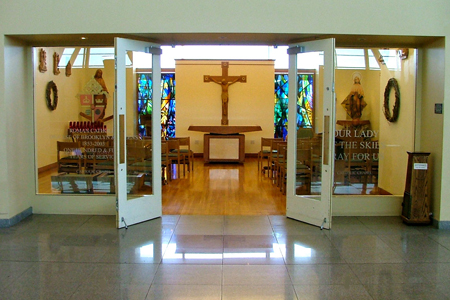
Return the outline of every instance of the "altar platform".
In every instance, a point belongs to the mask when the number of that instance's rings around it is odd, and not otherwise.
[[[231,126],[227,125],[219,126],[196,126],[192,125],[187,130],[192,131],[205,132],[204,137],[204,151],[203,155],[205,163],[216,162],[234,162],[243,163],[245,159],[245,135],[241,133],[249,132],[262,131],[261,127],[256,125],[254,126]]]

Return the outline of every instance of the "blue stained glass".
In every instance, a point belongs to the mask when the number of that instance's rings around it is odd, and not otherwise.
[[[161,136],[164,138],[175,136],[175,74],[161,74]],[[139,116],[144,115],[152,115],[153,106],[152,73],[146,73],[144,74],[139,74],[137,83],[138,87],[137,111]],[[143,136],[151,134],[147,133],[144,125],[140,123],[142,118],[138,118],[138,128],[139,134]]]
[[[314,78],[313,74],[299,74],[297,77],[298,83],[297,106],[297,128],[312,128],[313,124],[313,108],[314,110],[313,94]],[[288,74],[275,74],[275,88],[274,119],[274,137],[285,139],[287,135],[288,117]]]

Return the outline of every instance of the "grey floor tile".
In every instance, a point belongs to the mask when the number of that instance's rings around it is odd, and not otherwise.
[[[317,299],[324,300],[371,300],[373,299],[369,294],[363,285],[294,285],[295,290],[298,296],[298,300],[313,300]]]
[[[390,248],[404,257],[407,261],[412,263],[425,262],[450,262],[450,250],[440,244],[429,237],[430,236],[405,233],[401,235],[382,235],[380,237]]]
[[[30,262],[7,262],[9,261],[1,262],[0,260],[0,290],[6,287],[18,278],[24,273],[35,265],[38,263]]]
[[[136,285],[150,285],[158,268],[158,264],[97,264],[91,274],[86,279],[86,284],[96,285],[123,284],[127,285],[131,284]]]
[[[105,284],[93,285],[86,283],[77,288],[70,299],[77,300],[102,300],[106,299],[111,300],[121,300],[125,299],[130,300],[141,300],[145,298],[150,288],[150,284]]]
[[[288,265],[287,268],[291,279],[294,285],[327,285],[331,284],[344,285],[350,285],[361,284],[360,280],[357,277],[347,264],[324,264],[322,265]]]
[[[403,263],[401,264],[351,264],[350,267],[362,283],[368,285],[393,284],[401,284],[405,283],[410,284],[430,282],[422,272],[420,266]]]
[[[297,300],[297,296],[294,289],[292,285],[288,284],[284,285],[276,285],[269,284],[265,285],[225,285],[223,288],[223,293],[222,300],[230,300],[255,299],[262,300]]]
[[[115,228],[115,216],[72,216],[54,215],[34,215],[11,228],[0,229],[0,299],[187,299],[312,299],[450,299],[450,232],[429,227],[407,226],[397,217],[334,217],[332,230],[325,230],[281,216],[165,216],[119,230]]]
[[[429,282],[436,283],[445,283],[450,284],[450,263],[418,263],[416,264],[411,264],[415,269],[419,271],[421,275],[425,276]]]
[[[154,284],[163,285],[171,284],[178,285],[220,285],[222,277],[222,265],[200,265],[178,264],[161,264],[158,269],[153,282]]]
[[[365,285],[365,287],[374,300],[388,299],[405,300],[442,300],[449,299],[436,285],[428,283],[414,284],[394,284],[390,284],[370,285]]]
[[[163,285],[153,284],[151,287],[146,299],[151,300],[176,300],[191,299],[214,300],[222,300],[221,295],[222,291],[221,285]]]
[[[244,266],[236,265],[223,265],[223,285],[281,285],[292,284],[292,283],[287,270],[284,265],[242,265]]]

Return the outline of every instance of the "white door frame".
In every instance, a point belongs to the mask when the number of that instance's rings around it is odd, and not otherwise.
[[[288,131],[293,133],[288,134],[288,163],[286,216],[297,220],[327,229],[331,229],[331,221],[332,209],[331,205],[333,181],[334,159],[334,148],[333,143],[334,139],[335,117],[334,64],[335,57],[334,54],[335,43],[334,39],[327,39],[290,45],[288,50],[289,58],[289,102],[288,106],[289,110],[288,121],[290,125]],[[295,127],[297,115],[297,70],[301,68],[297,68],[297,54],[314,51],[323,51],[324,55],[324,64],[323,81],[323,90],[316,91],[316,103],[319,98],[318,93],[323,93],[323,111],[322,154],[321,195],[307,196],[300,196],[296,195],[296,136],[297,136]]]
[[[161,50],[159,45],[148,42],[139,41],[121,38],[115,38],[116,85],[114,99],[114,137],[115,156],[116,208],[117,212],[116,217],[117,228],[121,228],[155,218],[162,216],[162,185],[160,173],[161,168],[160,109],[153,109],[152,116],[152,156],[153,160],[152,165],[152,194],[128,197],[127,190],[126,142],[126,59],[127,51],[136,51],[150,53],[152,54],[153,95],[153,104],[154,108],[159,108],[161,96],[160,85],[161,73],[160,60]]]

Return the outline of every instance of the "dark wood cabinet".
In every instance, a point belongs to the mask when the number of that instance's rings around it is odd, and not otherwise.
[[[430,213],[429,184],[429,167],[428,160],[430,153],[420,152],[408,152],[408,160],[407,173],[404,196],[402,206],[402,218],[405,223],[412,224],[426,224],[431,222]]]

